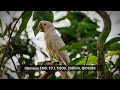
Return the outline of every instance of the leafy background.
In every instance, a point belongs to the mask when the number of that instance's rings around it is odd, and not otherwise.
[[[14,79],[18,78],[23,79],[27,78],[28,79],[38,79],[42,72],[16,72],[15,66],[20,65],[25,65],[23,64],[31,65],[36,64],[36,61],[40,59],[41,61],[46,60],[48,60],[48,56],[46,51],[45,50],[45,44],[41,42],[45,40],[42,39],[43,35],[43,34],[38,33],[37,27],[40,20],[47,20],[54,23],[55,26],[57,30],[58,35],[59,34],[66,44],[65,46],[60,49],[63,50],[67,50],[69,54],[70,60],[71,60],[70,65],[86,65],[84,64],[91,65],[96,65],[97,63],[97,52],[96,47],[97,39],[100,33],[101,33],[100,26],[100,22],[98,18],[97,18],[93,20],[90,15],[88,14],[93,12],[86,12],[88,13],[77,11],[65,11],[67,12],[63,16],[59,15],[62,11],[22,11],[16,12],[18,11],[12,12],[6,11],[3,13],[9,17],[9,19],[7,19],[11,22],[6,24],[2,21],[3,19],[4,18],[0,17],[0,39],[2,44],[0,44],[0,61],[1,63],[2,59],[5,49],[6,50],[5,57],[3,60],[2,68],[0,70],[0,77],[4,79]],[[119,32],[117,37],[113,37],[109,40],[107,40],[107,41],[104,48],[106,52],[105,53],[106,64],[105,71],[105,78],[107,78],[120,79],[120,44],[119,40],[120,42]],[[86,72],[80,71],[76,71],[75,75],[72,79],[96,79],[97,75],[97,71],[84,71]],[[47,78],[50,79],[61,79],[61,77],[55,77],[57,76],[52,74]],[[63,21],[65,21],[69,24],[65,26],[57,26],[57,24],[60,25]],[[7,42],[9,39],[10,35],[12,31],[13,31],[9,45]],[[27,27],[31,20],[32,24],[31,27]],[[55,15],[58,15],[62,17],[55,19]],[[19,15],[15,17],[14,16],[15,13],[19,13]],[[37,38],[37,41],[33,41],[34,38]],[[40,39],[36,37],[40,36],[38,35],[41,35]],[[119,24],[119,20],[115,23]],[[12,66],[9,65],[12,63]],[[5,47],[8,46],[7,48]]]

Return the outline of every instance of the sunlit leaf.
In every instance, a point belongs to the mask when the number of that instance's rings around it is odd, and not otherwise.
[[[83,59],[81,58],[76,58],[76,59],[70,62],[69,65],[75,65],[81,60]]]
[[[97,62],[98,58],[95,56],[90,56],[89,55],[88,60],[87,59],[87,57],[79,61],[76,65],[85,65],[86,61],[87,60],[87,65],[96,64],[97,64]]]
[[[117,51],[110,51],[107,55],[106,53],[105,58],[109,57],[107,56],[119,55],[120,55],[120,50],[115,50]]]
[[[26,29],[27,25],[28,22],[32,14],[32,11],[25,11],[25,12],[22,17],[22,22],[17,33],[17,35],[19,35]]]

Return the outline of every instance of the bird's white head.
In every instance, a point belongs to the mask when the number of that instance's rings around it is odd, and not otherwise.
[[[47,32],[49,30],[54,30],[54,27],[52,23],[48,21],[43,20],[39,22],[38,29],[40,32]]]

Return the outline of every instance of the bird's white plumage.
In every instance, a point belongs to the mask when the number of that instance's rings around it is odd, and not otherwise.
[[[47,50],[49,54],[51,60],[55,60],[59,62],[59,63],[63,65],[67,65],[70,61],[69,57],[66,50],[60,51],[58,50],[65,45],[65,44],[61,37],[56,33],[55,28],[51,22],[47,21],[40,21],[39,25],[38,26],[38,30],[44,32],[44,37],[46,44]]]
[[[64,41],[62,40],[60,36],[58,36],[58,35],[54,30],[52,31],[48,34],[45,35],[45,39],[48,51],[51,57],[53,58],[62,64],[67,65],[70,61],[69,57],[66,50],[62,51],[59,51],[59,49],[65,45]]]
[[[49,54],[50,58],[50,60],[54,60],[58,62],[62,65],[66,65],[70,63],[70,60],[68,54],[66,50],[59,51],[59,49],[65,45],[65,44],[61,37],[56,33],[55,28],[51,22],[47,21],[40,21],[39,25],[38,26],[38,30],[42,32],[44,32],[44,37],[46,44],[46,48]],[[65,74],[65,77],[63,73],[63,78],[69,78],[66,76]]]

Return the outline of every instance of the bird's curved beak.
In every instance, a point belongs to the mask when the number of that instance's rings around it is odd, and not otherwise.
[[[44,32],[43,27],[43,26],[40,22],[39,26],[39,30],[40,32]]]

